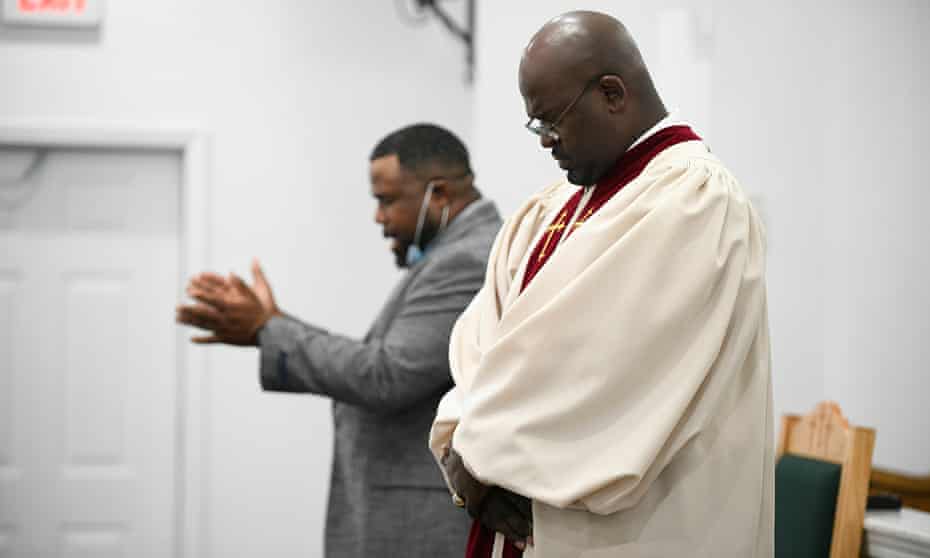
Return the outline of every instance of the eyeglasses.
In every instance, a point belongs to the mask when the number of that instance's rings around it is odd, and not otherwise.
[[[560,137],[556,127],[589,89],[591,85],[599,81],[605,74],[601,74],[589,80],[580,91],[552,123],[546,122],[538,118],[531,117],[524,126],[531,132],[541,137],[547,137],[555,141],[559,141]]]

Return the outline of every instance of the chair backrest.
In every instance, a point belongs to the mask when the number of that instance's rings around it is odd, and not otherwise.
[[[833,402],[820,402],[810,414],[804,416],[788,415],[783,416],[777,451],[777,460],[784,454],[788,454],[839,465],[841,469],[833,526],[830,558],[859,557],[868,491],[875,434],[874,429],[850,426],[837,404]]]

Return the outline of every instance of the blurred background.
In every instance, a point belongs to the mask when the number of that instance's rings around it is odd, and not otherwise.
[[[701,0],[474,2],[473,69],[466,45],[414,0],[282,1],[4,0],[0,39],[0,556],[29,556],[50,544],[72,556],[181,556],[320,556],[332,437],[328,399],[260,392],[255,349],[190,347],[172,318],[186,277],[202,269],[246,274],[251,257],[260,258],[281,306],[290,313],[335,331],[361,337],[399,275],[374,219],[368,179],[368,152],[385,133],[412,122],[433,121],[459,134],[471,150],[479,188],[508,215],[530,193],[561,178],[559,169],[522,126],[526,118],[515,77],[522,47],[543,22],[571,8],[605,11],[624,21],[637,39],[662,95],[738,176],[767,223],[769,238],[768,280],[776,414],[807,411],[820,399],[837,400],[852,423],[876,428],[875,466],[916,475],[930,474],[930,249],[930,190],[925,166],[930,145],[929,1]],[[469,19],[469,0],[438,3],[462,27]]]

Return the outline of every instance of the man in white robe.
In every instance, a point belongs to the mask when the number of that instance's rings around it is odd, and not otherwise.
[[[527,45],[519,70],[520,87],[530,120],[527,124],[567,173],[567,181],[534,194],[504,225],[493,247],[484,286],[454,327],[449,353],[456,387],[441,400],[429,441],[456,501],[475,517],[467,556],[531,556],[535,558],[705,556],[739,558],[773,555],[773,445],[769,343],[765,287],[765,233],[759,218],[736,179],[690,128],[669,117],[633,39],[619,21],[598,12],[571,12],[548,22]]]

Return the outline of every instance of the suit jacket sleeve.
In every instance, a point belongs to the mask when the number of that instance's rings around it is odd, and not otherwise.
[[[397,314],[383,337],[366,342],[331,333],[288,316],[274,317],[259,333],[262,387],[267,390],[316,393],[378,412],[387,413],[400,411],[447,389],[451,384],[448,360],[448,342],[453,324],[483,282],[483,263],[473,257],[460,253],[425,261],[425,266],[407,289]]]

